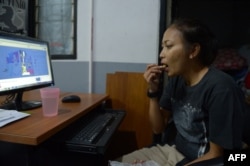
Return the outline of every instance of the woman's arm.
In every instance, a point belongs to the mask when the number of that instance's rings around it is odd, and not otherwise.
[[[150,99],[149,108],[149,119],[152,126],[153,131],[155,134],[159,134],[159,133],[163,132],[166,127],[167,124],[171,116],[171,112],[166,110],[164,110],[159,107],[159,103],[157,98],[152,98]]]
[[[218,157],[222,156],[224,151],[222,147],[210,141],[210,145],[209,143],[210,146],[209,151],[202,156],[198,158],[187,164],[185,165],[187,166],[191,164],[206,160],[212,159]]]
[[[157,134],[161,133],[165,128],[168,120],[170,116],[170,112],[165,110],[160,109],[159,105],[158,96],[153,96],[155,97],[150,97],[149,110],[149,119],[151,123],[152,127],[154,133]],[[148,92],[151,93],[157,93],[159,90],[160,76],[164,67],[156,65],[157,64],[151,64],[149,65],[148,65],[145,72],[144,73],[144,79],[147,81],[148,85]]]

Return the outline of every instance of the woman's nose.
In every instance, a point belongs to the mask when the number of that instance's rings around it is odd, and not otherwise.
[[[163,50],[163,48],[160,53],[160,57],[161,59],[165,57]]]

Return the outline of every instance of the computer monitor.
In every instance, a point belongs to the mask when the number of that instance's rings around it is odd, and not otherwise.
[[[40,40],[35,38],[27,37],[19,35],[14,35],[2,32],[0,32],[0,95],[13,96],[13,100],[7,103],[1,104],[0,108],[5,109],[12,109],[20,111],[28,110],[36,108],[41,106],[41,101],[23,101],[22,97],[24,91],[32,90],[55,85],[54,84],[54,81],[50,55],[48,42]]]

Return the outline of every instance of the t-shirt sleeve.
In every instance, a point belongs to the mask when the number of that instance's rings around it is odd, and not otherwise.
[[[243,125],[242,121],[245,108],[243,93],[234,87],[219,87],[221,88],[214,91],[210,98],[207,106],[209,115],[209,137],[211,141],[221,146],[226,149],[236,149],[241,148],[241,145]]]

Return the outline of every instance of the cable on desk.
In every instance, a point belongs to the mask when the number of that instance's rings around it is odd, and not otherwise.
[[[3,102],[1,102],[1,105],[5,105],[10,103],[14,100],[15,96],[15,94],[9,94],[9,96],[8,94]]]

